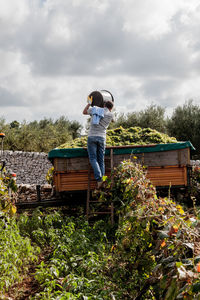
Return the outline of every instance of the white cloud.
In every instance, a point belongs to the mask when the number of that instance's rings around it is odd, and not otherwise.
[[[115,97],[117,111],[124,112],[143,109],[152,102],[162,105],[169,111],[178,104],[190,98],[198,99],[200,92],[199,84],[200,72],[200,10],[199,1],[175,0],[82,0],[30,0],[10,1],[0,0],[1,9],[0,14],[0,103],[5,117],[8,121],[25,119],[29,120],[66,115],[69,119],[84,122],[85,118],[82,114],[82,109],[86,102],[86,97],[92,90],[101,89],[109,89]]]
[[[166,0],[144,0],[140,1],[124,0],[120,2],[122,2],[122,10],[123,8],[125,18],[124,29],[130,32],[136,33],[136,34],[145,39],[159,38],[165,34],[173,31],[173,25],[172,20],[175,15],[180,12],[187,21],[189,11],[194,12],[199,3],[197,0],[190,1],[184,0],[176,0],[172,1]]]

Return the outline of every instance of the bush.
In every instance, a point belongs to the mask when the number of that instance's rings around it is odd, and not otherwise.
[[[184,211],[182,207],[168,198],[158,198],[155,189],[149,180],[145,176],[145,171],[141,166],[130,161],[125,161],[114,170],[112,178],[105,181],[104,188],[99,195],[102,200],[108,201],[113,201],[118,209],[119,221],[119,227],[116,234],[117,239],[113,249],[113,257],[110,270],[110,275],[113,274],[116,285],[124,289],[123,296],[129,299],[199,299],[200,295],[200,279],[199,275],[200,269],[199,260],[199,218]],[[126,287],[123,285],[126,281]]]
[[[0,277],[0,296],[2,291],[8,290],[11,285],[16,281],[20,282],[22,279],[22,272],[25,272],[27,267],[29,263],[37,260],[37,255],[39,250],[31,246],[31,241],[26,237],[22,237],[16,222],[15,218],[6,217],[2,212],[0,215]]]
[[[0,237],[3,242],[1,247],[2,251],[3,263],[1,277],[2,282],[7,281],[6,285],[1,285],[2,290],[9,287],[15,280],[19,280],[18,270],[23,270],[22,266],[26,265],[29,259],[35,259],[33,251],[30,245],[30,239],[43,249],[50,249],[46,258],[36,269],[35,276],[40,286],[40,291],[32,299],[136,299],[166,299],[200,299],[200,266],[199,225],[200,213],[195,206],[193,214],[185,209],[171,199],[158,197],[154,186],[146,177],[146,169],[133,161],[124,161],[118,167],[114,169],[111,178],[104,178],[104,184],[101,190],[95,191],[94,196],[108,206],[113,202],[116,212],[116,223],[114,228],[104,221],[98,221],[92,226],[82,217],[78,218],[70,217],[62,214],[57,210],[50,209],[44,212],[39,209],[35,210],[32,215],[22,214],[19,219],[16,227],[14,220],[7,222],[4,217]],[[10,261],[14,268],[9,267]],[[3,226],[7,226],[5,232]]]
[[[1,171],[0,176],[0,212],[11,215],[11,216],[15,214],[16,213],[15,198],[15,193],[17,190],[17,186],[15,181],[16,177],[16,174],[7,172],[5,168]]]

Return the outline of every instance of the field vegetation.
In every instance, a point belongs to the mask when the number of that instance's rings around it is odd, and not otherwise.
[[[20,124],[18,121],[14,121],[8,124],[2,117],[0,120],[0,128],[1,132],[4,132],[6,136],[4,140],[4,149],[7,150],[18,151],[49,152],[53,148],[60,144],[65,142],[66,140],[70,141],[79,136],[82,127],[80,123],[75,121],[69,121],[66,117],[62,116],[55,121],[50,118],[49,119],[45,118],[39,121],[28,122],[24,121]]]
[[[84,216],[74,217],[65,215],[61,209],[37,209],[32,212],[17,213],[13,210],[4,210],[6,205],[2,204],[0,224],[1,255],[0,282],[1,299],[73,299],[153,299],[200,299],[200,243],[199,238],[200,212],[195,205],[189,209],[175,202],[170,196],[163,198],[157,196],[155,188],[147,178],[145,169],[136,163],[129,161],[124,161],[113,171],[112,178],[105,178],[104,188],[95,192],[95,197],[109,205],[113,202],[115,207],[115,226],[111,225],[109,218],[97,221],[91,226]],[[25,284],[30,277],[35,289],[29,287]],[[4,189],[4,193],[7,194],[7,188],[1,180],[1,185]],[[198,180],[199,173],[197,169],[194,177]],[[2,197],[1,203],[5,202]],[[7,200],[11,207],[12,203]]]

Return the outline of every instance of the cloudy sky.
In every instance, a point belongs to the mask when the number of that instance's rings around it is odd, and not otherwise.
[[[168,114],[177,106],[190,99],[199,104],[200,94],[200,0],[72,0],[0,0],[0,100],[1,108],[0,117],[4,117],[9,122],[14,120],[23,121],[39,120],[45,117],[55,119],[63,115],[72,120],[84,121],[86,117],[81,115],[86,102],[87,95],[92,91],[103,89],[110,90],[114,96],[117,112],[127,112],[143,109],[152,103],[165,107]]]

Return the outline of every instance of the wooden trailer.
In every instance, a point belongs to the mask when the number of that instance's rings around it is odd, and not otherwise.
[[[137,161],[146,166],[147,166],[147,175],[148,177],[156,187],[185,187],[189,185],[189,181],[190,151],[195,150],[192,144],[188,141],[184,142],[165,144],[160,144],[132,146],[115,146],[106,148],[105,163],[106,175],[110,174],[112,168],[118,165],[121,161],[129,159],[134,156],[137,157]],[[96,186],[96,182],[94,178],[93,173],[90,169],[90,166],[88,158],[87,149],[83,148],[70,148],[66,149],[54,149],[49,152],[48,157],[54,167],[54,179],[55,189],[57,192],[76,191],[83,191],[88,189],[88,179],[90,182],[90,190],[94,189]]]

